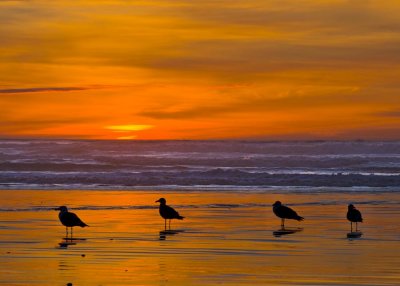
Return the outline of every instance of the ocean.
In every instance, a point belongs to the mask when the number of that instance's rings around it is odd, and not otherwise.
[[[386,191],[400,191],[400,142],[342,141],[273,141],[269,142],[253,141],[117,141],[77,140],[0,140],[0,189],[81,190],[174,190],[217,191],[221,190],[253,192],[266,192],[278,189],[282,192],[302,192],[369,191],[373,192]]]

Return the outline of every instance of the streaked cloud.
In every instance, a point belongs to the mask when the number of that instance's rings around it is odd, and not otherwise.
[[[201,119],[227,116],[232,115],[240,116],[239,113],[246,114],[250,113],[257,114],[264,114],[274,112],[298,112],[299,110],[310,111],[308,110],[323,108],[330,104],[330,107],[341,106],[347,104],[348,106],[364,104],[369,104],[375,102],[375,94],[362,92],[356,87],[349,86],[345,87],[335,86],[299,86],[295,88],[285,88],[284,86],[266,89],[262,88],[258,89],[256,94],[249,94],[243,89],[241,95],[231,96],[231,100],[227,100],[222,104],[212,105],[208,102],[189,108],[182,108],[178,106],[167,109],[154,109],[144,110],[135,114],[141,116],[156,119],[172,119],[176,120],[183,119]],[[397,96],[393,93],[393,97]],[[253,90],[257,88],[253,87]]]
[[[25,130],[30,131],[35,131],[53,127],[75,124],[79,124],[83,122],[86,122],[91,119],[78,117],[77,118],[55,119],[32,119],[34,118],[15,120],[10,120],[6,118],[0,118],[0,132],[5,133],[21,132]]]
[[[24,88],[4,89],[0,89],[0,93],[25,93],[44,92],[50,92],[54,91],[61,92],[76,91],[85,90],[89,89],[86,87],[39,87],[35,88]]]
[[[393,111],[388,111],[376,113],[375,115],[379,116],[388,117],[400,118],[400,110],[391,110]]]

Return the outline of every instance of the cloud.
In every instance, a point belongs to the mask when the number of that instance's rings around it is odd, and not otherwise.
[[[375,115],[385,117],[399,117],[400,119],[400,111],[394,110],[396,111],[387,111],[383,112],[375,113]]]
[[[225,74],[270,72],[279,69],[300,69],[305,67],[324,66],[328,68],[334,66],[351,67],[355,64],[373,64],[384,62],[390,65],[400,60],[400,45],[397,41],[400,25],[395,9],[399,5],[363,0],[340,1],[273,0],[265,1],[204,1],[200,7],[196,1],[170,1],[166,4],[134,2],[113,4],[103,1],[91,6],[78,0],[74,6],[60,0],[54,5],[35,4],[23,8],[19,7],[9,8],[0,13],[0,23],[7,26],[0,29],[5,48],[0,58],[4,57],[4,61],[24,62],[59,63],[74,63],[96,65],[112,65],[149,68],[159,72],[174,70],[183,73],[190,71],[198,74],[204,71]],[[28,22],[30,29],[25,29]]]
[[[226,23],[271,26],[291,27],[301,25],[302,29],[306,26],[315,27],[315,25],[327,24],[336,26],[361,25],[370,22],[377,19],[382,20],[389,21],[390,17],[371,6],[368,0],[333,1],[329,3],[322,3],[327,1],[281,0],[277,1],[248,1],[247,5],[239,2],[235,4],[230,1],[220,1],[217,5],[215,1],[205,1],[201,7],[197,5],[186,5],[181,7],[181,11],[192,18],[196,18],[205,21],[219,22],[221,24]]]
[[[40,120],[5,120],[3,119],[0,123],[0,130],[4,132],[11,131],[34,130],[39,130],[44,128],[51,127],[59,125],[71,124],[80,122],[80,119],[57,120],[46,119]]]
[[[40,130],[48,128],[61,126],[78,124],[87,123],[97,119],[99,118],[86,118],[82,117],[61,119],[39,119],[41,120],[25,118],[25,119],[14,120],[0,117],[0,132],[18,132]]]
[[[282,89],[278,95],[278,91],[268,90],[258,90],[259,94],[253,95],[249,94],[232,97],[230,101],[226,101],[217,105],[202,104],[189,108],[180,109],[175,106],[175,110],[155,109],[144,110],[134,115],[137,115],[154,119],[175,119],[173,120],[185,119],[208,118],[231,114],[244,113],[255,113],[278,112],[282,113],[289,112],[302,112],[317,108],[338,106],[347,104],[348,105],[355,104],[353,105],[367,104],[375,101],[375,94],[362,93],[350,86],[348,87],[317,86],[305,87],[298,86],[296,89]]]
[[[227,106],[201,106],[180,110],[175,111],[155,110],[149,110],[140,112],[136,115],[157,119],[191,119],[198,118],[211,117],[222,114],[227,113],[231,113],[236,112],[232,105]]]
[[[213,75],[218,74],[236,78],[250,78],[262,74],[292,70],[304,70],[308,72],[318,68],[324,70],[345,69],[363,69],[374,68],[378,66],[393,66],[394,62],[400,62],[400,41],[394,39],[382,41],[376,43],[370,42],[368,46],[358,45],[353,45],[345,43],[328,45],[321,43],[308,44],[304,43],[293,43],[277,40],[266,40],[258,39],[245,41],[223,40],[194,41],[186,44],[185,49],[191,52],[174,57],[162,57],[152,60],[153,67],[169,71],[181,71],[197,73],[204,72]]]
[[[34,134],[9,134],[11,135],[4,134],[0,134],[0,139],[7,139],[5,140],[14,139],[18,139],[22,140],[27,139],[38,139],[38,138],[46,140],[55,140],[59,139],[64,140],[92,140],[97,139],[100,137],[95,135],[76,134],[78,135],[64,134],[60,135],[56,134],[46,134],[36,133]]]
[[[24,88],[4,89],[0,89],[0,94],[22,93],[27,93],[46,92],[59,91],[63,92],[74,91],[86,90],[90,88],[87,87],[39,87],[35,88]]]

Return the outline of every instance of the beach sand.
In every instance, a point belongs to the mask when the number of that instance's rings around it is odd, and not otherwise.
[[[0,195],[0,285],[92,285],[312,285],[400,285],[400,194],[340,193],[291,194],[277,191],[272,194],[260,193],[216,192],[98,191],[31,191],[1,190]],[[83,240],[76,240],[74,245],[62,246],[65,229],[58,221],[58,212],[51,209],[61,205],[66,205],[91,227],[74,229],[74,236]],[[306,218],[303,222],[287,221],[287,227],[304,229],[293,234],[276,237],[272,233],[280,228],[280,220],[273,215],[271,205],[276,200],[280,200]],[[176,208],[186,219],[172,222],[172,232],[164,233],[164,222],[159,215],[155,200],[165,196],[168,204]],[[349,239],[345,236],[350,230],[350,224],[346,219],[347,203],[353,203],[363,214],[365,221],[358,228],[364,233],[360,239]]]

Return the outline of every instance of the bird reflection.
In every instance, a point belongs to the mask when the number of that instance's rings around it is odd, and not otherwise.
[[[65,237],[67,238],[62,238],[61,242],[58,243],[59,247],[60,248],[64,248],[64,249],[69,247],[70,246],[75,245],[79,242],[86,241],[86,238],[75,238]]]
[[[76,245],[79,242],[86,241],[86,238],[70,238],[66,237],[68,238],[62,238],[62,241],[58,243],[59,247],[62,248],[67,248],[72,245]]]
[[[159,240],[166,240],[168,236],[173,236],[179,233],[184,232],[184,230],[164,230],[159,232]]]
[[[74,242],[71,240],[63,239],[62,241],[58,243],[59,247],[62,248],[67,248],[71,245],[76,245],[76,242]]]
[[[282,228],[280,229],[272,232],[275,237],[281,237],[279,236],[287,235],[295,233],[300,232],[304,229],[302,228]]]
[[[66,260],[60,260],[58,264],[58,270],[64,271],[67,270],[74,270],[76,269],[76,265]]]

